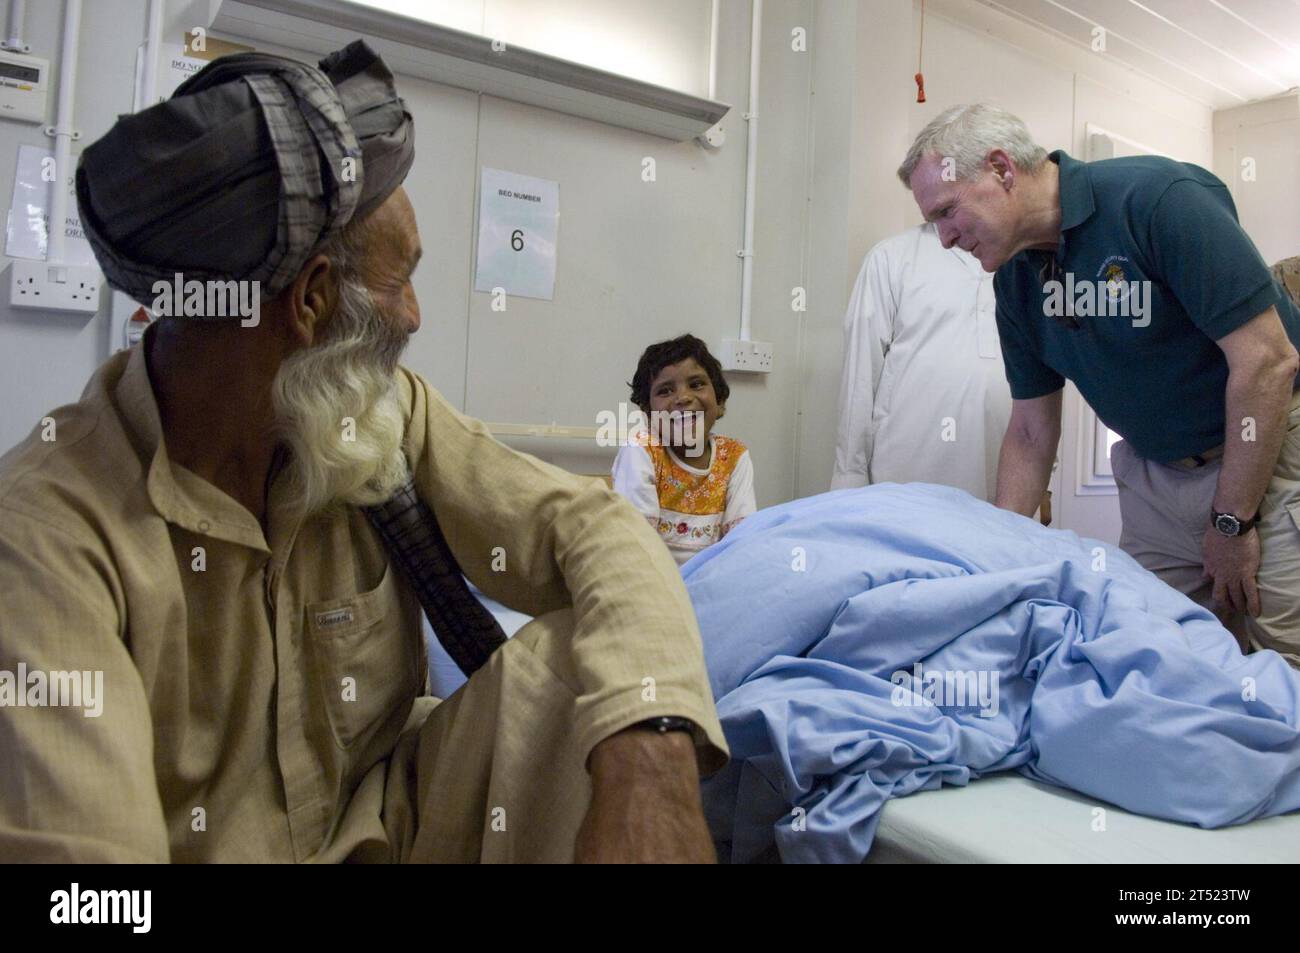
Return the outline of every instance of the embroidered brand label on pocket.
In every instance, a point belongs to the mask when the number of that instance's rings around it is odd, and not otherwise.
[[[354,620],[354,614],[351,607],[344,607],[326,612],[317,613],[315,619],[318,628],[330,628],[349,623]]]

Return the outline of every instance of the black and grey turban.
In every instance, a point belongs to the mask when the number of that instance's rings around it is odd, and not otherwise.
[[[373,211],[402,183],[413,161],[413,123],[384,62],[359,40],[321,60],[318,68],[291,59],[262,53],[241,53],[217,59],[183,83],[169,100],[118,120],[106,135],[83,151],[76,172],[76,194],[85,233],[110,284],[148,306],[154,299],[153,285],[182,272],[184,279],[259,281],[263,295],[274,296],[287,287],[309,257],[344,225]]]

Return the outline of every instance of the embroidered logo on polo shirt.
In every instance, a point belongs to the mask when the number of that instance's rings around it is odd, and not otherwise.
[[[316,614],[316,624],[318,628],[330,628],[349,623],[354,620],[354,614],[351,607],[343,607],[341,608]]]
[[[1097,274],[1097,278],[1105,283],[1106,294],[1110,301],[1117,302],[1127,299],[1132,290],[1126,277],[1122,263],[1129,261],[1125,256],[1111,256],[1104,260]]]
[[[1072,330],[1080,329],[1079,317],[1132,317],[1132,327],[1141,328],[1150,325],[1151,282],[1146,280],[1130,280],[1124,267],[1130,260],[1121,255],[1111,255],[1102,262],[1094,281],[1083,277],[1077,281],[1074,273],[1069,271],[1062,273],[1052,257],[1042,272],[1044,297],[1043,314],[1055,319]]]

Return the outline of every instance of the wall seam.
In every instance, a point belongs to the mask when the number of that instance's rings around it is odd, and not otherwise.
[[[469,252],[468,284],[465,315],[465,350],[463,371],[461,413],[469,414],[468,399],[470,356],[472,341],[472,306],[475,282],[477,243],[475,239],[477,233],[479,209],[481,205],[481,172],[479,166],[481,138],[483,94],[479,91],[476,95],[475,152],[472,172],[475,182],[475,203],[471,216],[471,227],[468,246]]]

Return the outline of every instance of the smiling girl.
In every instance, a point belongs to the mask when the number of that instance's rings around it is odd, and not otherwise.
[[[726,534],[756,509],[750,453],[740,441],[713,433],[714,423],[723,416],[730,390],[718,361],[711,355],[703,341],[689,334],[648,347],[641,357],[631,384],[632,401],[650,418],[650,428],[633,436],[617,455],[613,469],[614,489],[631,501],[663,539],[679,565]]]

